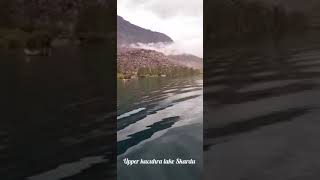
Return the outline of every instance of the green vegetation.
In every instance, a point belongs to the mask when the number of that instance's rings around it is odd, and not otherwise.
[[[121,73],[117,73],[117,79],[125,79],[125,75]]]

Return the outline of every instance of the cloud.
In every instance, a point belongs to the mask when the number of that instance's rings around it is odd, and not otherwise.
[[[201,0],[187,0],[189,1],[183,0],[118,0],[118,6],[124,6],[127,8],[135,10],[143,9],[145,11],[149,11],[149,12],[154,14],[161,18],[170,18],[174,16],[202,16],[203,12],[203,1]]]
[[[202,57],[203,27],[203,0],[129,0],[118,0],[118,14],[127,20],[134,24],[144,28],[163,33],[171,37],[175,42],[175,43],[166,47],[162,46],[159,50],[162,52],[175,52],[190,53]],[[149,48],[154,48],[159,46],[149,45],[151,44],[145,46]]]
[[[197,39],[194,39],[194,40],[190,42],[190,40],[188,43],[180,41],[172,43],[173,44],[159,43],[152,43],[144,44],[142,43],[132,44],[128,47],[133,48],[137,48],[153,50],[164,53],[166,55],[175,55],[184,54],[186,53],[195,55],[202,58],[203,56],[203,46],[201,41],[197,41]]]

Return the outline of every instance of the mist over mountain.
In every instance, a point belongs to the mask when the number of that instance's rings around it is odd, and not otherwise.
[[[203,69],[203,59],[199,57],[189,54],[181,54],[177,55],[171,55],[167,56],[171,59],[172,62],[185,66],[192,68],[199,69]]]
[[[178,44],[174,42],[170,37],[163,33],[151,31],[130,23],[120,16],[117,16],[117,39],[118,50],[117,57],[117,76],[121,79],[129,79],[133,77],[158,76],[183,76],[200,73],[202,69],[202,59],[193,55],[187,54],[190,52],[184,52],[178,51],[179,49]]]
[[[165,34],[159,32],[155,32],[135,25],[126,20],[120,16],[117,16],[117,28],[118,26],[117,35],[118,45],[126,45],[138,43],[142,43],[146,44],[151,43],[172,43],[173,41],[170,37]]]

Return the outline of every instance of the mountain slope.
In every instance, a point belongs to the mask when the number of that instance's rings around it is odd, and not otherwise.
[[[170,55],[168,56],[172,62],[185,66],[191,68],[195,69],[199,69],[202,70],[203,68],[203,59],[199,57],[189,54],[181,54],[179,55]]]
[[[142,28],[133,24],[119,16],[117,16],[117,27],[118,27],[117,31],[117,35],[118,45],[126,45],[136,43],[157,43],[161,42],[166,43],[172,43],[173,41],[170,37],[162,33],[156,32]]]
[[[139,76],[182,76],[194,74],[198,74],[200,72],[198,69],[194,69],[181,64],[171,59],[167,56],[162,53],[153,50],[139,49],[123,49],[119,48],[117,55],[117,66],[118,78],[129,78]]]

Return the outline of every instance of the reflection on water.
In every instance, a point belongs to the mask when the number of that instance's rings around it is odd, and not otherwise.
[[[33,176],[28,178],[28,180],[57,180],[73,176],[78,174],[82,172],[81,171],[85,170],[91,167],[96,164],[102,163],[108,161],[102,156],[100,157],[89,157],[80,159],[78,162],[67,163],[60,166],[55,169],[49,171],[44,173]]]
[[[320,148],[317,142],[319,137],[319,113],[320,53],[320,35],[310,34],[306,36],[289,37],[274,43],[262,43],[254,45],[245,45],[240,47],[215,49],[206,59],[205,74],[205,121],[204,164],[206,168],[205,179],[214,179],[229,180],[246,179],[251,180],[260,179],[318,179],[319,154],[314,152],[319,152]]]
[[[68,179],[72,180],[91,179],[99,180],[113,178],[115,173],[115,148],[116,134],[115,129],[116,107],[115,103],[116,91],[109,88],[116,85],[115,74],[115,60],[115,47],[113,53],[109,45],[89,45],[80,47],[74,47],[54,48],[51,56],[26,57],[21,50],[4,51],[0,50],[0,81],[3,85],[0,89],[2,115],[0,125],[0,179],[10,180],[23,179],[40,179],[57,180]],[[110,49],[109,53],[104,49]]]
[[[127,80],[128,81],[118,80],[118,115],[117,119],[118,129],[117,135],[118,143],[118,179],[152,179],[152,177],[159,177],[159,179],[177,179],[175,178],[197,179],[201,177],[202,157],[202,101],[202,87],[203,83],[201,77],[192,77],[188,78],[178,78],[174,79],[166,78],[150,78]],[[122,163],[124,158],[135,159],[158,159],[169,158],[194,159],[197,161],[196,165],[183,166],[175,165],[168,167],[165,165],[156,166],[152,165],[146,166],[140,165],[128,167]],[[178,172],[184,172],[179,174]]]

